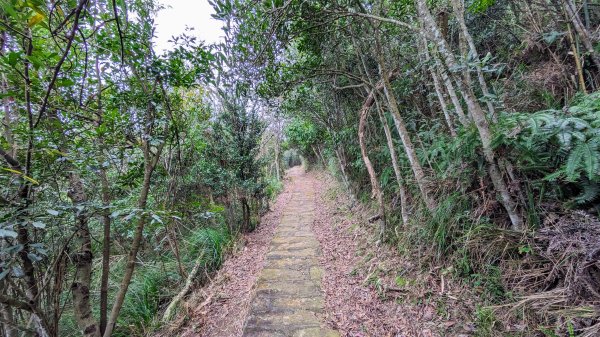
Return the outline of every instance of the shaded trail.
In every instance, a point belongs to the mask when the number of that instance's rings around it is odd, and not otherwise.
[[[282,336],[340,336],[336,331],[326,328],[320,317],[324,309],[324,300],[321,288],[323,271],[319,264],[318,257],[320,253],[319,244],[311,228],[315,212],[315,190],[313,182],[299,167],[289,171],[289,175],[294,182],[291,198],[283,213],[267,254],[264,268],[261,272],[256,285],[256,291],[244,326],[243,335],[248,337],[269,336],[275,337]]]

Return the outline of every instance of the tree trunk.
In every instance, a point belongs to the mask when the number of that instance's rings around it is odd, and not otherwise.
[[[431,71],[440,73],[443,81],[452,103],[455,111],[458,117],[459,121],[463,126],[467,126],[470,124],[470,120],[465,114],[461,103],[459,97],[453,84],[447,72],[443,67],[437,57],[433,57],[436,67],[435,65],[436,70]]]
[[[244,195],[239,199],[242,209],[242,219],[243,217],[242,224],[242,232],[246,233],[247,232],[249,231],[250,225],[250,213],[248,204],[247,199]]]
[[[462,2],[464,0],[452,0],[452,6],[456,17],[459,24],[461,33],[466,41],[470,51],[476,63],[476,70],[479,84],[486,101],[488,111],[493,121],[497,121],[497,117],[493,103],[490,100],[490,94],[480,63],[480,58],[473,39],[469,32],[464,19],[464,6]],[[465,66],[469,72],[468,64],[466,64],[467,58],[465,58]]]
[[[585,94],[587,93],[584,76],[579,54],[576,45],[574,37],[572,33],[571,28],[569,23],[567,23],[568,34],[572,55],[574,59],[575,67],[577,74],[578,81],[579,85],[579,90]]]
[[[90,294],[92,267],[93,258],[91,248],[91,239],[88,224],[89,217],[85,208],[81,205],[88,201],[81,178],[76,172],[69,173],[69,190],[68,195],[76,209],[75,219],[76,223],[76,236],[79,242],[79,250],[71,257],[76,267],[75,276],[71,288],[73,299],[74,314],[78,325],[82,332],[82,336],[99,336],[99,328],[97,323],[92,314],[89,296]]]
[[[102,335],[106,329],[108,309],[108,293],[109,287],[110,261],[111,221],[109,213],[110,213],[108,208],[104,210],[102,215],[103,235],[102,266],[100,292],[100,318],[99,322],[100,328],[100,334]],[[100,171],[100,177],[102,185],[102,201],[104,207],[108,207],[110,204],[111,199],[108,179],[106,173],[106,171],[103,167]]]
[[[179,246],[177,238],[177,234],[175,228],[170,221],[165,227],[167,235],[168,240],[174,255],[179,271],[181,278],[185,278],[187,275],[184,270],[179,249]]]
[[[597,71],[600,71],[600,57],[594,48],[594,45],[589,32],[584,25],[579,17],[578,12],[576,6],[572,0],[562,0],[563,7],[565,11],[567,16],[567,20],[572,23],[584,46],[587,52],[591,58],[595,66]]]
[[[16,323],[14,319],[13,313],[13,309],[9,305],[1,304],[0,302],[0,317],[2,320],[0,323],[0,327],[2,327],[4,331],[3,332],[3,337],[18,337],[18,331],[16,328]],[[0,294],[9,297],[11,296],[8,293],[8,284],[4,280],[0,280]],[[8,246],[7,240],[0,240],[0,249],[3,250]],[[2,268],[0,268],[0,272],[3,272]]]
[[[172,319],[175,310],[178,306],[181,301],[187,294],[190,290],[203,264],[203,260],[205,257],[204,253],[200,253],[197,257],[195,261],[194,266],[192,270],[188,275],[184,286],[181,290],[171,301],[167,307],[162,317],[162,322],[167,323]]]
[[[432,194],[427,184],[424,171],[418,158],[413,144],[403,119],[399,111],[398,105],[394,95],[393,94],[390,82],[390,77],[386,69],[383,57],[379,52],[378,61],[382,76],[381,85],[385,94],[389,107],[393,117],[396,128],[398,132],[413,171],[415,179],[419,188],[424,201],[428,209],[432,212],[437,206],[437,202],[433,199]]]
[[[380,105],[376,98],[376,103],[379,117],[383,126],[392,163],[393,168],[396,178],[398,186],[400,198],[401,217],[402,219],[403,225],[405,228],[408,224],[409,219],[408,208],[407,192],[404,184],[401,172],[398,162],[397,155],[395,148],[391,131],[389,125]]]
[[[110,265],[111,221],[109,208],[111,201],[110,186],[107,175],[106,169],[105,165],[101,165],[99,173],[101,184],[101,192],[102,204],[105,208],[102,213],[101,218],[103,229],[102,264],[100,290],[100,308],[99,323],[100,335],[103,335],[106,329],[108,309],[108,300]],[[95,62],[95,69],[97,80],[97,107],[99,119],[96,124],[97,128],[100,125],[103,114],[102,95],[102,80],[100,68],[100,62],[99,55],[96,55]],[[102,138],[99,139],[102,149],[104,146],[104,142]]]
[[[465,114],[461,103],[459,97],[453,84],[449,76],[447,71],[441,63],[438,57],[434,57],[432,58],[429,52],[429,48],[425,37],[422,38],[424,47],[423,50],[425,54],[426,59],[433,60],[434,65],[434,69],[431,69],[432,76],[439,73],[443,81],[449,96],[454,107],[455,112],[457,115],[461,124],[466,127],[471,123]]]
[[[450,133],[454,139],[457,135],[456,131],[454,127],[453,122],[449,113],[440,83],[437,74],[432,72],[432,77],[434,85],[435,92],[439,102]]]
[[[434,88],[441,108],[451,135],[454,137],[457,135],[450,115],[448,109],[444,95],[443,90],[440,83],[439,77],[436,70],[431,68],[428,68],[434,84]],[[430,60],[430,57],[426,41],[422,41],[426,43],[418,43],[418,48],[424,55],[424,60],[427,64]]]
[[[3,123],[3,135],[5,140],[9,147],[7,151],[12,158],[16,157],[16,151],[14,144],[12,133],[12,119],[9,98],[8,96],[4,96],[2,100],[4,112]],[[9,305],[0,304],[0,316],[3,320],[0,326],[4,327],[4,337],[18,337],[18,330],[10,323],[14,323],[13,310]],[[5,74],[1,74],[0,81],[1,93],[6,95],[8,92],[8,86]],[[6,32],[4,31],[0,33],[0,54],[4,54],[4,47],[6,40]],[[8,292],[8,285],[2,280],[0,280],[0,295],[9,295],[4,292]],[[7,245],[6,240],[0,240],[0,250],[3,250]],[[5,262],[3,254],[1,262]],[[4,15],[1,15],[2,19],[4,19]],[[0,272],[2,272],[1,267]]]
[[[119,290],[115,297],[115,301],[112,308],[103,337],[109,337],[111,336],[126,295],[134,271],[137,254],[142,242],[144,228],[147,221],[147,215],[142,215],[135,230],[131,248],[127,258],[127,262]],[[143,148],[145,160],[144,171],[144,177],[142,187],[138,201],[138,209],[146,210],[147,201],[153,172],[156,166],[164,146],[164,142],[158,146],[154,155],[151,154],[149,141],[143,140]],[[166,134],[168,130],[168,122],[162,132]]]
[[[465,85],[459,76],[453,76],[455,81],[462,90],[468,108],[478,130],[482,144],[482,148],[486,162],[488,163],[489,174],[495,189],[500,196],[501,202],[508,214],[514,230],[522,230],[524,225],[518,206],[509,193],[508,188],[498,168],[494,152],[491,145],[492,137],[488,122],[484,113],[475,96],[468,85]],[[436,44],[440,53],[443,57],[446,64],[449,68],[456,68],[457,64],[454,56],[449,49],[446,41],[441,38],[441,34],[433,19],[431,14],[426,5],[425,0],[417,0],[417,9],[419,13],[419,17],[423,22],[424,29],[426,30],[426,36]]]
[[[386,230],[385,206],[383,200],[383,196],[376,173],[369,158],[366,146],[365,137],[365,131],[368,114],[374,102],[375,90],[377,89],[373,89],[361,109],[359,115],[359,126],[358,133],[359,143],[361,150],[361,154],[369,175],[372,189],[372,193],[371,198],[376,198],[379,208],[379,214],[381,221],[379,236],[383,240]]]
[[[276,142],[275,157],[275,165],[276,175],[277,181],[281,181],[281,177],[280,158],[280,150],[279,141],[277,138]]]
[[[340,171],[342,175],[342,179],[347,190],[351,193],[350,188],[350,182],[345,169],[345,162],[340,152],[341,152],[341,147],[337,147],[335,151],[338,162],[340,167]]]

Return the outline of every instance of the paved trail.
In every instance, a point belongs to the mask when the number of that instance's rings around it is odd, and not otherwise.
[[[289,175],[296,181],[292,197],[285,210],[270,246],[266,259],[265,266],[260,275],[256,287],[256,294],[252,301],[250,310],[244,326],[243,336],[252,337],[277,337],[281,336],[292,337],[308,336],[315,337],[336,337],[340,334],[326,327],[319,317],[324,309],[324,301],[321,288],[322,270],[317,259],[320,252],[319,243],[311,229],[315,210],[315,188],[312,181],[299,169],[292,169]]]

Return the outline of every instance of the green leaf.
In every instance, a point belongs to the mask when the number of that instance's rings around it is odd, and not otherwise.
[[[565,33],[554,31],[553,31],[543,34],[543,38],[546,43],[549,44],[553,44],[557,39],[565,34]]]
[[[57,79],[56,84],[57,87],[65,87],[74,85],[75,83],[73,80],[65,78],[59,78],[61,79]]]
[[[155,220],[155,221],[160,223],[163,224],[163,222],[159,216],[155,214],[152,214],[151,218]]]
[[[27,256],[28,257],[30,261],[34,262],[38,262],[42,260],[42,258],[37,255],[32,253],[28,253]]]
[[[16,238],[18,233],[12,230],[4,229],[0,228],[0,237],[7,237]]]
[[[476,13],[480,13],[485,11],[490,7],[497,1],[495,0],[475,0],[468,8],[470,12]]]
[[[9,1],[0,1],[0,6],[3,10],[6,13],[13,17],[18,15],[15,9],[10,3]]]
[[[19,60],[20,56],[20,54],[16,52],[10,52],[9,54],[8,52],[7,62],[9,65],[14,66],[16,65]]]
[[[40,229],[44,229],[46,226],[46,224],[42,222],[36,221],[35,221],[32,223],[33,227]]]
[[[555,181],[562,176],[565,172],[563,170],[559,170],[557,171],[547,175],[543,178],[543,180],[550,181]]]
[[[57,216],[59,215],[59,212],[55,210],[51,209],[46,210],[50,215]]]

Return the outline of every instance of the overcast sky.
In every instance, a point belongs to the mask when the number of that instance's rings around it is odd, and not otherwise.
[[[218,42],[223,33],[221,30],[221,25],[219,21],[213,19],[211,16],[214,12],[207,0],[159,0],[160,3],[164,4],[167,8],[159,12],[156,21],[157,26],[155,42],[158,53],[172,48],[172,44],[167,41],[173,36],[180,34],[185,31],[185,26],[194,27],[193,35],[207,42],[207,44]]]

